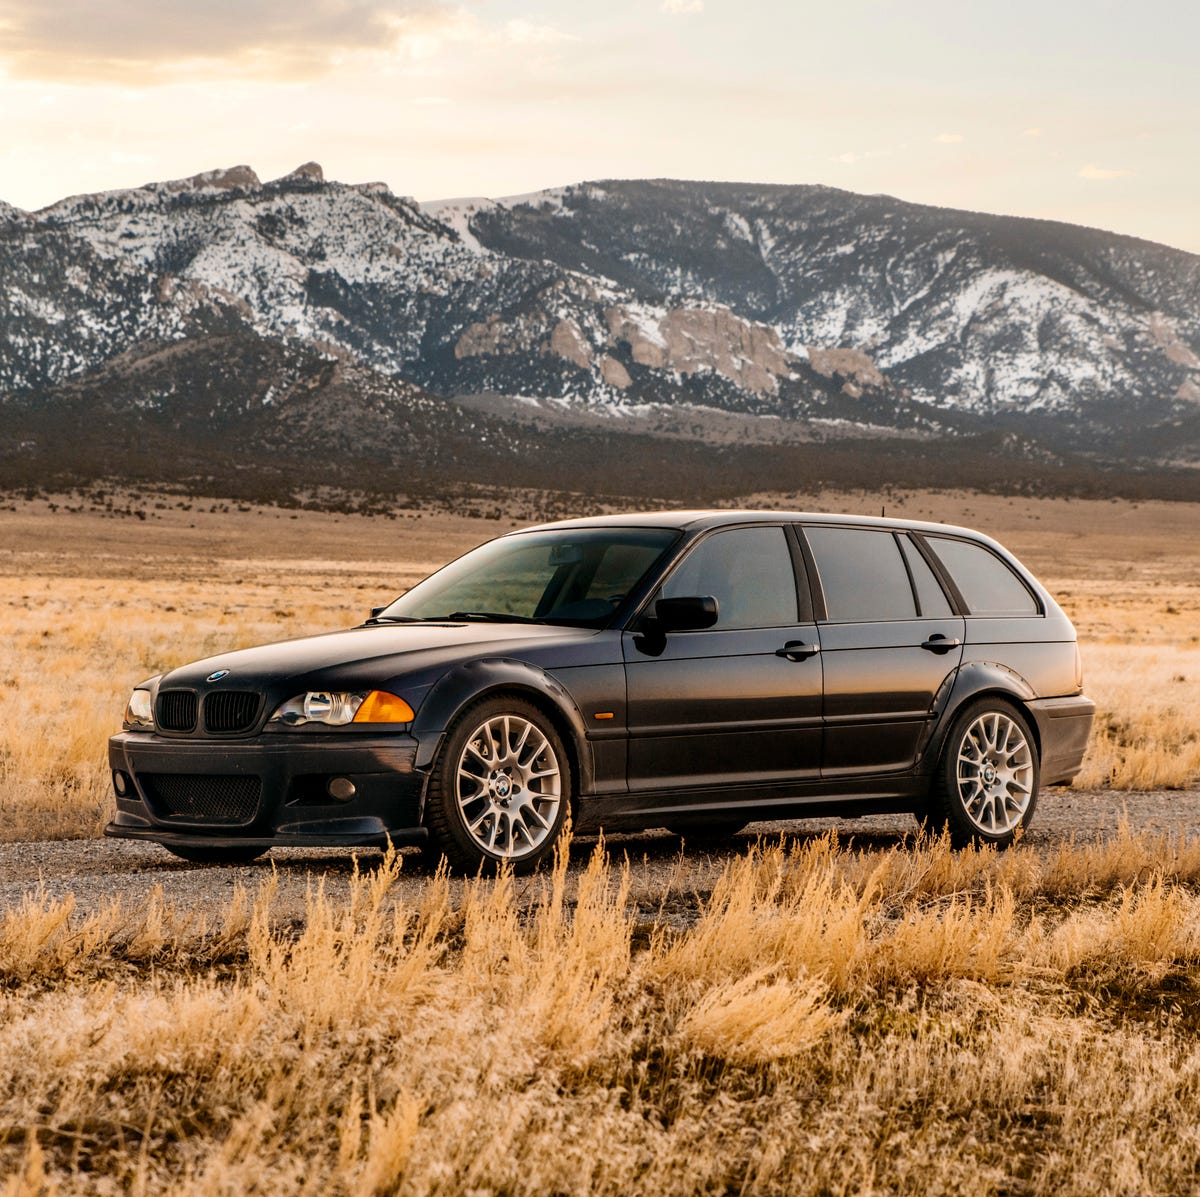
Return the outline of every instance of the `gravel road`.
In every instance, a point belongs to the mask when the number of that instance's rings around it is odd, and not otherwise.
[[[234,867],[198,866],[176,859],[155,844],[99,839],[46,841],[0,844],[0,911],[20,905],[26,895],[43,891],[52,898],[73,894],[78,912],[85,913],[116,897],[132,912],[156,886],[180,914],[220,911],[238,881],[253,891],[275,871],[279,887],[274,909],[281,918],[303,918],[305,895],[321,881],[332,897],[344,892],[354,865],[349,852],[312,849],[278,849],[254,865]],[[660,831],[610,837],[608,844],[614,857],[628,856],[631,867],[631,896],[636,903],[656,911],[668,886],[701,894],[706,893],[730,856],[745,849],[757,834],[804,836],[821,834],[831,826],[865,847],[887,848],[903,841],[916,827],[910,816],[881,816],[852,820],[810,820],[756,824],[718,846],[690,847],[681,858],[679,837]],[[1037,849],[1047,850],[1073,835],[1080,842],[1114,835],[1123,816],[1133,830],[1200,835],[1200,791],[1136,792],[1052,790],[1041,794],[1036,819],[1024,842]],[[401,900],[417,898],[430,873],[430,866],[416,852],[406,851],[397,896]],[[582,867],[594,841],[581,837],[572,870]],[[363,867],[380,858],[376,851],[363,850]],[[521,879],[519,891],[538,886],[538,880]]]

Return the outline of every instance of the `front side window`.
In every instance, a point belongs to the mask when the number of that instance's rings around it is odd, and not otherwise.
[[[380,613],[380,620],[444,619],[453,616],[569,624],[604,627],[620,605],[678,538],[678,533],[670,529],[613,527],[524,533],[487,542],[418,584]]]
[[[819,572],[829,622],[857,622],[911,619],[916,617],[917,611],[909,575],[895,537],[891,532],[830,526],[809,526],[804,530]]]
[[[786,533],[779,527],[747,527],[720,531],[706,538],[688,555],[663,586],[661,597],[715,597],[718,603],[717,630],[789,626],[798,623],[798,610],[795,577]]]
[[[1037,615],[1041,612],[1038,602],[1028,588],[1004,561],[982,545],[960,540],[938,537],[926,537],[927,541],[954,581],[971,615],[996,617]]]

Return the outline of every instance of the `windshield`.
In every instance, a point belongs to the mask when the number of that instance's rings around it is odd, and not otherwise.
[[[535,531],[497,539],[475,549],[415,586],[377,615],[380,622],[393,620],[484,619],[508,622],[542,622],[594,627],[605,627],[619,606],[680,534],[667,528],[613,528]]]

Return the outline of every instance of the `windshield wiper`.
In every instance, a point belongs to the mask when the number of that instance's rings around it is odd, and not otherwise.
[[[481,611],[458,611],[440,618],[452,621],[466,621],[473,620],[491,622],[507,622],[536,624],[544,622],[539,619],[501,612]]]
[[[421,618],[406,616],[389,616],[382,615],[371,617],[364,622],[369,625],[387,623],[409,623],[424,622]]]

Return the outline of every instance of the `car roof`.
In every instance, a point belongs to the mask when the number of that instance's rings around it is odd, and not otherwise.
[[[869,516],[846,513],[823,513],[769,510],[700,509],[621,513],[550,522],[521,529],[509,534],[556,529],[619,527],[650,527],[669,528],[693,532],[730,524],[789,521],[817,524],[822,523],[909,530],[967,536],[977,540],[991,541],[987,536],[969,528],[933,522]]]

